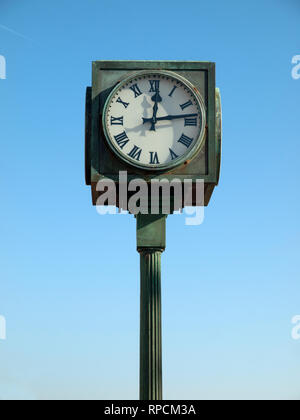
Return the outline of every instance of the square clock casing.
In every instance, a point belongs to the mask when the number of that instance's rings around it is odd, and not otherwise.
[[[166,179],[171,180],[175,178],[180,180],[189,179],[193,181],[193,185],[201,178],[204,182],[204,204],[208,205],[210,199],[215,186],[218,184],[220,167],[221,143],[221,114],[219,93],[215,85],[215,63],[195,61],[95,61],[92,65],[92,87],[87,87],[86,100],[86,119],[85,146],[86,184],[91,186],[93,204],[96,204],[99,193],[96,189],[97,182],[102,179],[107,178],[111,179],[118,183],[120,171],[127,171],[128,177],[128,182],[137,178],[141,178],[149,182],[153,179]],[[187,79],[201,95],[204,101],[206,112],[205,143],[203,147],[190,161],[186,161],[182,164],[171,169],[162,171],[145,171],[128,165],[114,154],[109,147],[106,141],[102,124],[102,116],[105,103],[110,93],[122,79],[142,70],[165,70],[173,72]],[[196,205],[198,203],[194,202],[190,204]],[[116,205],[119,205],[117,197]]]

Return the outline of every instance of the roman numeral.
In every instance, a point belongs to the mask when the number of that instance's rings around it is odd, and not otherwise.
[[[148,163],[153,164],[157,164],[161,163],[159,161],[157,152],[149,152],[150,154],[150,162]]]
[[[177,141],[181,143],[188,148],[191,144],[193,140],[194,139],[190,138],[184,134],[182,134],[179,140]]]
[[[160,80],[149,80],[150,84],[150,88],[149,92],[155,92],[159,91]]]
[[[135,145],[128,155],[129,156],[132,158],[137,160],[138,161],[139,161],[142,150],[143,149],[141,149]]]
[[[178,156],[174,151],[173,153],[173,150],[169,148],[169,149],[171,156],[172,161],[173,160],[179,157]]]
[[[114,137],[117,143],[122,150],[126,144],[127,144],[129,140],[125,131],[123,131],[123,132],[115,136]]]
[[[177,87],[178,86],[174,86],[172,90],[171,91],[168,96],[171,97],[172,97],[172,96],[174,92]]]
[[[130,89],[134,92],[135,98],[141,95],[142,93],[139,88],[137,84],[135,84],[131,86]]]
[[[118,97],[116,101],[116,102],[121,103],[126,109],[128,107],[129,103],[122,101],[120,97]]]
[[[115,117],[111,116],[111,122],[110,120],[111,125],[123,125],[123,116],[121,117]]]
[[[190,117],[186,118],[185,117],[184,124],[186,126],[197,126],[197,117],[192,118]]]
[[[192,101],[190,99],[189,101],[185,103],[180,105],[181,109],[183,110],[189,106],[192,105]]]

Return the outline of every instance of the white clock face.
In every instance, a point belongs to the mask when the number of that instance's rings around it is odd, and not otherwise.
[[[149,170],[159,170],[176,166],[186,159],[190,159],[203,143],[205,128],[205,108],[203,100],[198,91],[184,79],[171,72],[155,72],[148,71],[138,73],[122,82],[113,90],[106,103],[103,118],[103,125],[107,139],[114,152],[122,159],[137,167]]]

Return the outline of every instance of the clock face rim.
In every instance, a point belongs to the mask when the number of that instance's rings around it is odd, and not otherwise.
[[[142,70],[134,72],[120,80],[110,93],[105,102],[102,115],[102,125],[106,140],[112,152],[125,163],[138,169],[150,172],[157,172],[172,169],[181,165],[188,161],[192,160],[197,153],[205,144],[206,132],[206,108],[204,100],[198,89],[190,82],[185,78],[174,71],[150,69],[152,70]],[[201,113],[202,126],[198,137],[190,151],[168,163],[149,166],[149,164],[142,164],[128,157],[128,158],[122,153],[119,150],[115,145],[106,124],[107,120],[107,113],[112,99],[120,88],[137,77],[151,74],[156,75],[158,74],[171,77],[185,85],[192,93],[196,99]]]

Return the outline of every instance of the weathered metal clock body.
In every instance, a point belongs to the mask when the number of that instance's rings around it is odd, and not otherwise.
[[[194,185],[198,179],[204,180],[204,205],[208,204],[214,188],[218,184],[220,163],[221,141],[221,118],[219,93],[215,85],[215,64],[210,62],[146,61],[97,61],[93,63],[92,87],[87,89],[86,102],[86,184],[91,185],[93,204],[96,204],[100,193],[97,189],[97,181],[108,178],[118,183],[120,171],[127,171],[129,181],[142,178],[147,181],[166,179],[170,181],[175,178],[183,181],[189,179]],[[117,193],[115,204],[121,208]]]

